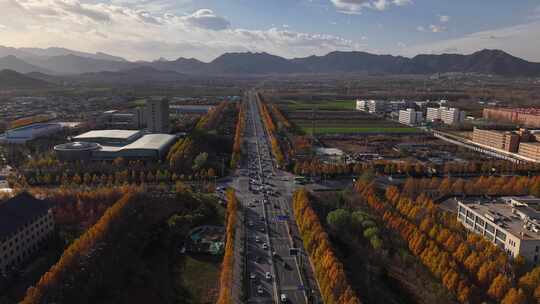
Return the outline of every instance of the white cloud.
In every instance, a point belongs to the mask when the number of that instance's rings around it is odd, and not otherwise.
[[[412,0],[393,0],[393,3],[398,6],[402,6],[409,5],[413,3]]]
[[[392,5],[399,6],[403,6],[412,4],[412,0],[330,0],[333,4],[338,10],[339,12],[347,14],[360,14],[362,10],[366,8],[374,10],[382,11],[388,9]]]
[[[442,23],[446,23],[450,21],[450,16],[446,15],[439,15],[439,21]]]
[[[332,35],[299,32],[284,28],[272,28],[264,30],[251,30],[234,28],[230,21],[210,9],[202,9],[186,15],[179,15],[166,11],[145,10],[140,7],[115,2],[103,3],[84,3],[77,0],[16,0],[6,1],[0,0],[1,22],[7,26],[2,32],[0,44],[18,47],[42,47],[57,46],[93,52],[102,51],[132,59],[152,60],[159,57],[173,58],[184,57],[193,57],[203,60],[210,60],[225,52],[242,51],[267,52],[287,57],[296,57],[314,54],[321,55],[334,50],[366,50],[365,42],[357,42]],[[117,0],[126,2],[131,0]]]
[[[439,33],[445,31],[446,31],[446,27],[439,25],[430,24],[429,26],[429,30],[434,33]]]
[[[182,20],[196,27],[212,30],[222,30],[226,29],[230,27],[230,22],[224,18],[216,15],[212,10],[208,9],[200,9],[192,14],[181,18]]]
[[[426,30],[424,26],[419,26],[416,28],[418,30],[416,31],[425,32]]]
[[[459,38],[412,46],[411,45],[403,55],[413,56],[419,53],[432,53],[436,54],[445,52],[462,53],[471,53],[483,49],[500,49],[514,55],[531,61],[540,62],[540,31],[540,21],[536,21],[514,26],[472,33]]]
[[[4,24],[0,24],[0,31],[7,29],[7,26],[3,25]]]

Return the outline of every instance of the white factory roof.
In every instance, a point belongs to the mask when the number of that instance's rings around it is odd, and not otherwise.
[[[133,136],[137,135],[141,131],[137,130],[93,130],[95,131],[90,131],[79,135],[74,137],[75,140],[80,140],[98,138],[106,138],[122,140],[127,140]]]
[[[147,134],[130,144],[123,146],[117,147],[119,146],[114,146],[102,145],[100,151],[113,152],[125,150],[140,150],[144,149],[151,150],[158,150],[169,143],[171,141],[175,139],[175,135],[163,134]]]

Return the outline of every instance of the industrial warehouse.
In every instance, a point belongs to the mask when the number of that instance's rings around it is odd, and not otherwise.
[[[176,139],[176,136],[167,134],[150,134],[137,130],[97,130],[84,133],[74,137],[72,142],[58,145],[54,147],[59,159],[68,161],[75,160],[111,160],[120,157],[128,159],[145,159],[158,160],[163,158]]]

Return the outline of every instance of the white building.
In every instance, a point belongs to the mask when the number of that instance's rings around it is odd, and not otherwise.
[[[136,130],[96,130],[84,133],[73,138],[74,142],[57,145],[53,148],[59,159],[70,161],[95,160],[111,160],[120,157],[127,159],[143,159],[156,160],[163,159],[171,146],[176,142],[176,135],[164,134],[149,134]]]
[[[44,201],[38,200],[27,193],[22,193],[1,204],[0,205],[0,273],[6,272],[28,259],[50,236],[54,230],[54,221],[52,211],[48,203]]]
[[[370,101],[371,100],[360,100],[359,98],[356,102],[356,110],[361,111],[368,111],[368,107],[367,106]]]
[[[23,144],[27,142],[41,137],[45,137],[61,131],[63,127],[60,123],[37,123],[9,130],[7,130],[4,134],[0,134],[0,143]]]
[[[164,98],[159,98],[155,99],[150,99],[146,101],[146,119],[147,127],[150,132],[157,133],[167,133],[170,131],[169,120],[169,101]]]
[[[416,125],[420,124],[423,120],[423,114],[421,111],[417,111],[414,109],[410,108],[408,109],[399,111],[399,122],[403,124],[410,125]]]
[[[426,120],[430,122],[439,120],[443,122],[448,125],[452,125],[462,123],[466,116],[466,112],[462,111],[457,108],[451,108],[445,107],[435,108],[429,107],[428,109],[427,107]]]
[[[426,120],[429,122],[440,120],[441,118],[440,108],[427,107],[426,118]]]
[[[510,255],[514,257],[520,256],[524,257],[526,261],[537,266],[540,253],[540,212],[536,211],[540,204],[540,199],[527,197],[523,198],[517,197],[508,197],[495,202],[468,202],[458,201],[458,219],[467,229],[483,236],[488,240],[499,246]]]

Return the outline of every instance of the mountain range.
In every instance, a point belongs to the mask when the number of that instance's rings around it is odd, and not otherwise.
[[[110,77],[119,82],[129,81],[129,73],[141,75],[142,71],[150,72],[156,77],[152,79],[162,79],[166,81],[183,77],[187,74],[211,75],[274,74],[355,73],[378,74],[428,74],[454,72],[488,74],[512,77],[540,77],[540,64],[521,59],[499,50],[483,50],[467,55],[453,54],[431,55],[418,55],[412,58],[388,55],[379,55],[353,51],[349,52],[335,51],[323,56],[312,56],[301,58],[288,59],[266,53],[226,53],[207,63],[191,58],[180,58],[170,61],[162,59],[150,62],[132,62],[119,57],[102,53],[93,54],[60,48],[39,49],[35,48],[18,48],[0,47],[0,70],[8,69],[23,73],[35,72],[52,75],[82,75],[83,79],[99,79],[101,72],[103,77]],[[149,77],[137,77],[141,79]]]

